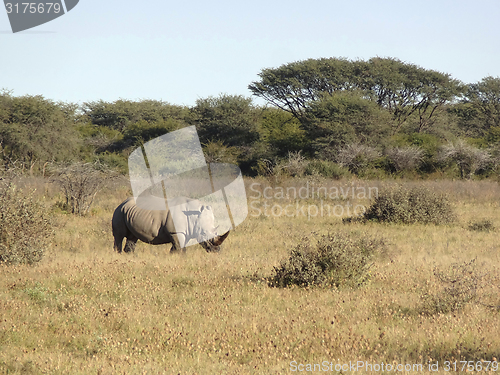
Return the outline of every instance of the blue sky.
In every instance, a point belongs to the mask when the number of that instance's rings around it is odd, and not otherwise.
[[[487,76],[500,76],[500,4],[499,0],[457,1],[394,1],[374,0],[350,1],[226,1],[102,1],[80,0],[79,4],[67,14],[51,22],[23,32],[12,34],[6,12],[0,9],[0,88],[13,90],[14,95],[41,95],[56,101],[83,102],[97,100],[113,101],[121,98],[134,100],[153,99],[191,106],[198,99],[223,93],[250,96],[248,84],[256,80],[261,69],[309,58],[342,57],[353,59],[368,59],[375,56],[393,57],[431,69],[448,73],[465,82],[476,82]]]

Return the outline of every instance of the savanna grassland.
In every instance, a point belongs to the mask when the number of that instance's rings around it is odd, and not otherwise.
[[[37,265],[0,266],[0,373],[19,374],[289,374],[301,364],[321,364],[335,374],[335,365],[361,361],[377,364],[423,364],[421,373],[428,373],[428,363],[439,363],[439,373],[444,373],[444,361],[500,361],[500,283],[498,230],[479,225],[472,231],[469,226],[487,219],[493,227],[500,227],[500,187],[494,181],[423,181],[403,183],[425,185],[431,190],[447,194],[457,214],[457,221],[447,225],[358,223],[344,224],[341,217],[268,216],[251,209],[245,222],[230,234],[220,253],[207,253],[198,245],[190,247],[186,255],[169,255],[168,246],[151,246],[140,242],[134,254],[118,254],[112,251],[111,215],[114,209],[129,193],[125,185],[111,187],[99,194],[89,215],[82,217],[67,214],[59,208],[62,196],[52,187],[38,181],[38,195],[55,216],[56,224],[52,247]],[[374,258],[370,282],[356,289],[309,287],[276,288],[267,283],[274,270],[297,244],[313,234],[346,232],[353,236],[370,236],[381,239],[387,245]],[[475,259],[474,299],[449,313],[430,313],[425,295],[438,295],[444,287],[434,273]],[[279,183],[288,186],[317,185],[383,187],[397,182],[305,180],[290,179]],[[338,198],[337,203],[370,204],[368,197]],[[246,181],[260,184],[260,188],[277,185],[262,179]],[[247,188],[248,200],[264,199]],[[272,203],[297,203],[274,197]],[[307,198],[299,204],[313,204],[315,199]],[[371,373],[361,367],[357,373]],[[392,372],[417,373],[413,370]],[[457,362],[458,371],[464,364]]]

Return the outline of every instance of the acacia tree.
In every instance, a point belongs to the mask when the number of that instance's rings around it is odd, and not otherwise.
[[[481,119],[486,129],[493,127],[500,127],[500,77],[495,78],[490,76],[484,78],[478,83],[469,85],[469,89],[467,95],[468,100],[474,104],[480,114]]]
[[[398,132],[406,120],[416,112],[419,117],[419,131],[425,131],[432,123],[432,118],[447,103],[452,101],[463,92],[463,84],[446,74],[426,69],[391,58],[373,58],[368,61],[352,61],[344,59],[331,58],[327,59],[312,59],[286,64],[274,69],[264,69],[259,73],[260,81],[252,82],[249,87],[253,94],[266,100],[275,106],[291,113],[302,122],[309,120],[310,114],[308,109],[313,103],[340,92],[357,90],[362,92],[365,99],[375,101],[378,105],[391,113],[395,122],[393,133]]]
[[[469,85],[462,101],[451,110],[459,117],[459,124],[466,133],[470,136],[483,136],[488,133],[492,133],[495,142],[498,138],[497,134],[500,129],[500,77],[493,77],[489,76],[484,78],[479,82]]]
[[[312,102],[319,100],[325,93],[330,94],[339,91],[353,89],[357,85],[351,80],[357,75],[356,64],[346,59],[330,58],[310,59],[286,64],[276,68],[270,68],[264,69],[259,73],[260,81],[253,82],[248,86],[254,95],[262,98],[277,107],[293,114],[297,119],[301,120],[305,117],[308,105]]]
[[[433,118],[439,111],[443,110],[445,104],[453,101],[462,94],[465,88],[461,82],[454,79],[448,74],[422,68],[413,64],[405,63],[397,59],[387,58],[372,58],[366,64],[366,70],[363,80],[363,87],[376,101],[382,107],[387,109],[393,115],[394,123],[393,133],[397,133],[410,116],[417,114],[419,120],[418,133],[428,129],[432,123]]]

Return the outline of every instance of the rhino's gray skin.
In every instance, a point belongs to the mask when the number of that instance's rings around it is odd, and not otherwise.
[[[220,250],[220,246],[230,232],[218,237],[215,232],[213,211],[210,206],[204,206],[199,200],[180,198],[173,207],[175,211],[177,224],[179,215],[185,215],[182,227],[175,227],[171,210],[149,210],[137,207],[133,197],[125,200],[115,209],[112,220],[112,227],[114,239],[114,249],[121,253],[123,238],[127,239],[124,250],[126,252],[134,251],[136,243],[138,239],[144,242],[155,245],[170,243],[172,244],[171,252],[185,251],[185,247],[190,239],[194,238],[204,247],[207,252],[216,252]]]

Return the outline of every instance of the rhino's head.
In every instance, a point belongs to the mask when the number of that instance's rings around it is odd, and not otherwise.
[[[213,213],[211,206],[201,206],[200,213],[194,227],[194,234],[199,244],[204,247],[207,252],[216,252],[220,251],[220,246],[227,237],[230,231],[220,236],[216,233],[215,221]]]

